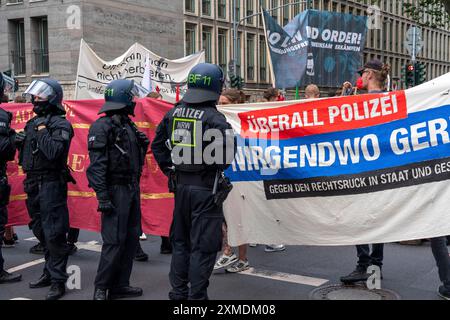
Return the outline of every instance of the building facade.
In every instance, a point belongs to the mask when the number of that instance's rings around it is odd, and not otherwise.
[[[259,92],[271,85],[270,67],[262,20],[258,13],[261,6],[269,10],[282,6],[270,13],[283,26],[303,10],[310,8],[368,16],[372,3],[377,4],[381,10],[378,28],[369,29],[363,61],[376,57],[392,65],[392,76],[394,80],[401,77],[401,68],[411,59],[404,45],[407,36],[406,31],[415,23],[403,14],[403,1],[386,0],[382,1],[314,0],[162,0],[0,0],[0,71],[12,70],[23,87],[36,78],[50,76],[60,80],[66,89],[66,99],[73,97],[80,42],[82,37],[102,59],[110,60],[120,55],[134,43],[139,42],[157,54],[170,59],[175,59],[205,49],[206,62],[217,63],[226,71],[233,56],[233,3],[240,21],[237,35],[238,41],[236,62],[237,72],[245,79],[245,88],[251,92]],[[426,63],[428,80],[450,71],[450,26],[440,29],[422,28],[424,46],[417,59]],[[249,20],[243,18],[253,15]]]
[[[184,54],[183,39],[183,0],[171,1],[170,7],[165,0],[132,0],[122,1],[100,0],[0,0],[0,71],[13,70],[22,88],[34,79],[49,76],[56,78],[63,84],[66,99],[73,99],[75,81],[77,70],[80,42],[82,37],[102,59],[111,60],[121,55],[137,41],[159,55],[171,59],[181,58]]]
[[[185,54],[204,49],[206,53],[206,58],[208,62],[216,63],[226,68],[233,56],[233,3],[236,9],[236,16],[243,20],[239,25],[238,40],[237,72],[245,79],[246,89],[253,89],[257,92],[271,84],[263,24],[259,15],[243,21],[244,17],[256,14],[260,7],[270,10],[278,7],[282,7],[270,12],[282,27],[302,11],[308,8],[361,15],[376,16],[378,20],[374,22],[373,28],[368,30],[364,61],[377,58],[391,65],[391,75],[398,88],[403,87],[400,80],[402,67],[412,59],[404,45],[407,31],[415,23],[403,13],[404,3],[413,1],[397,1],[391,0],[377,1],[363,0],[359,1],[339,0],[312,0],[308,1],[284,0],[184,0],[184,24]],[[417,57],[419,61],[426,63],[427,67],[427,78],[431,79],[446,73],[450,71],[450,24],[446,28],[438,29],[422,27],[422,35],[425,42],[422,50]],[[380,10],[377,16],[376,8],[372,5],[377,5]]]

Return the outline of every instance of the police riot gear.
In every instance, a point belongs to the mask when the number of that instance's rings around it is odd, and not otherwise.
[[[188,90],[183,98],[183,101],[190,104],[204,103],[209,101],[218,102],[225,80],[225,77],[223,71],[219,66],[207,63],[201,63],[192,68],[188,76]]]
[[[2,99],[4,95],[10,92],[13,92],[15,88],[15,83],[13,79],[4,74],[0,72],[0,96]]]
[[[134,97],[144,97],[146,93],[145,89],[140,86],[132,80],[124,80],[122,79],[113,81],[106,87],[104,97],[105,95],[105,102],[103,106],[100,110],[98,114],[106,113],[108,112],[122,110],[127,114],[134,116],[134,110],[136,103],[133,101]]]
[[[42,103],[42,108],[37,116],[28,121],[25,127],[25,137],[22,143],[18,140],[20,146],[19,161],[26,175],[24,183],[24,189],[27,195],[26,205],[31,219],[30,226],[38,240],[46,246],[45,256],[46,262],[43,275],[38,283],[30,284],[30,287],[35,288],[53,284],[46,299],[52,300],[60,298],[64,294],[63,285],[68,277],[66,271],[69,249],[67,244],[66,235],[69,230],[69,214],[67,204],[67,183],[72,180],[67,164],[68,155],[71,141],[74,135],[73,127],[64,116],[65,112],[62,106],[62,93],[61,86],[53,79],[35,80],[24,93],[33,99],[37,97],[45,100],[46,104]]]
[[[63,95],[63,91],[61,85],[54,79],[49,78],[47,79],[34,80],[26,90],[23,95],[28,101],[32,103],[34,107],[33,110],[36,114],[40,116],[44,116],[51,113],[54,114],[65,114],[65,110],[62,105]]]
[[[176,182],[174,215],[170,233],[171,242],[173,247],[170,277],[172,288],[168,298],[175,300],[194,299],[208,299],[207,290],[209,278],[212,272],[217,252],[221,250],[223,214],[221,203],[214,200],[213,190],[215,183],[218,189],[223,183],[215,178],[233,162],[236,147],[232,131],[223,114],[218,112],[215,105],[221,90],[220,67],[201,63],[190,72],[192,82],[183,100],[167,113],[158,127],[152,146],[153,153],[160,168],[171,180]],[[206,84],[197,83],[197,79],[207,79]],[[214,161],[207,160],[208,154],[213,157]],[[195,103],[186,103],[186,96],[188,101]]]
[[[14,143],[15,137],[15,131],[10,127],[12,118],[12,114],[0,108],[0,243],[2,243],[8,218],[7,210],[11,189],[8,183],[6,172],[7,166],[7,161],[13,161],[16,149]],[[4,261],[1,250],[1,244],[0,246],[0,284],[19,281],[21,280],[21,275],[15,274],[17,275],[10,274],[4,270]],[[0,72],[0,104],[5,90],[6,82],[2,74]]]
[[[133,262],[141,232],[140,179],[149,143],[148,139],[144,133],[140,132],[128,116],[135,104],[133,98],[139,94],[134,85],[134,81],[124,80],[116,80],[109,84],[105,92],[105,103],[99,112],[107,115],[98,119],[90,128],[88,139],[88,145],[90,160],[90,165],[87,170],[89,185],[95,190],[99,204],[98,211],[102,213],[102,232],[103,243],[101,256],[95,281],[95,288],[94,299],[99,300],[110,298],[130,297],[142,295],[142,289],[129,287],[129,283]]]

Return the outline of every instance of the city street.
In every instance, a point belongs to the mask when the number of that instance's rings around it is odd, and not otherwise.
[[[240,274],[230,274],[220,270],[210,278],[209,295],[212,300],[308,300],[311,292],[316,288],[339,283],[339,277],[352,271],[356,262],[356,251],[354,247],[328,247],[290,246],[283,252],[265,253],[263,245],[248,250],[249,259],[252,269]],[[388,289],[398,294],[402,300],[414,299],[427,300],[440,300],[436,293],[439,282],[437,269],[427,241],[421,246],[408,246],[396,244],[389,244],[385,248],[382,289]],[[32,234],[26,227],[15,228],[20,241],[15,248],[4,248],[3,252],[6,260],[6,270],[22,273],[23,281],[16,284],[2,285],[0,292],[0,300],[22,299],[43,300],[49,288],[29,290],[28,286],[29,282],[37,279],[41,275],[43,264],[43,256],[29,254],[29,248],[36,244]],[[159,254],[160,237],[149,236],[147,241],[140,241],[144,250],[150,257],[149,262],[135,262],[131,282],[135,286],[142,286],[144,293],[143,300],[166,300],[169,289],[168,275],[171,256]],[[82,231],[78,245],[79,250],[69,260],[69,266],[79,266],[81,271],[81,290],[69,290],[62,300],[91,300],[94,288],[93,284],[99,259],[100,239],[98,234]]]

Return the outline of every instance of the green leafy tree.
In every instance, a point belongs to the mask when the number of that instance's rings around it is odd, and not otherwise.
[[[413,3],[403,3],[405,13],[418,23],[424,26],[435,28],[439,27],[444,28],[449,26],[450,22],[450,0],[418,0]]]

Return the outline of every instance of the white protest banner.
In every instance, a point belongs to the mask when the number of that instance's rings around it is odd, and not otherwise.
[[[75,100],[92,99],[102,99],[104,95],[104,90],[107,84],[113,80],[120,79],[126,79],[133,80],[141,85],[145,72],[146,57],[149,57],[151,82],[155,88],[157,87],[164,100],[175,103],[177,85],[180,85],[181,96],[186,90],[187,77],[190,70],[197,64],[205,61],[205,55],[203,51],[177,60],[170,60],[159,56],[137,43],[132,46],[121,56],[111,61],[106,61],[100,58],[89,46],[84,40],[81,40],[79,61],[76,84]]]
[[[382,243],[450,235],[450,73],[422,85],[405,91],[311,100],[228,106],[219,108],[233,128],[237,136],[238,144],[235,161],[226,172],[235,186],[224,204],[230,245],[250,243],[270,244],[275,243],[303,245],[350,245],[370,243]]]

